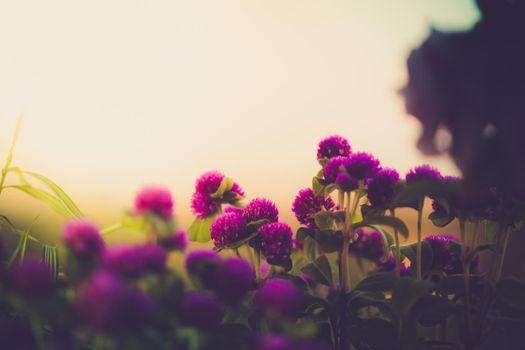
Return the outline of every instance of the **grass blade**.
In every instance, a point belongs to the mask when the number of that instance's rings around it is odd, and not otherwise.
[[[47,192],[32,186],[28,185],[11,185],[4,188],[12,188],[17,189],[31,196],[48,204],[57,212],[63,215],[68,216],[75,216],[58,198],[51,194]]]

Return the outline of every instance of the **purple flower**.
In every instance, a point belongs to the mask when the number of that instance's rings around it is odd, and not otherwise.
[[[197,179],[195,186],[196,189],[192,197],[192,202],[191,204],[193,212],[200,220],[211,215],[216,214],[223,203],[235,204],[242,198],[244,197],[244,193],[238,184],[234,182],[231,189],[224,192],[221,196],[214,198],[213,194],[218,190],[224,178],[224,175],[215,171],[211,171],[203,174]]]
[[[347,160],[344,161],[344,166],[348,175],[357,180],[363,180],[371,177],[376,174],[380,167],[378,160],[371,155],[367,153],[362,152],[358,152],[350,155]]]
[[[138,193],[135,199],[134,214],[139,215],[148,213],[152,213],[164,219],[170,219],[173,215],[173,207],[174,205],[170,191],[164,188],[158,187],[146,187]]]
[[[186,295],[181,305],[180,313],[182,322],[186,325],[205,330],[210,330],[216,328],[221,322],[223,315],[223,311],[218,303],[206,293],[202,292],[194,292]]]
[[[245,233],[246,223],[245,219],[241,216],[233,212],[228,212],[220,215],[213,223],[211,227],[211,237],[215,246],[222,248],[237,241],[243,237]]]
[[[174,250],[177,251],[185,251],[188,245],[188,239],[186,231],[182,230],[179,230],[173,234],[161,240],[161,243],[164,248],[170,251]]]
[[[93,258],[97,258],[101,256],[105,249],[105,245],[98,229],[93,223],[85,220],[71,220],[66,223],[64,227],[62,236],[64,243],[69,250],[76,256],[83,259]]]
[[[324,179],[330,183],[335,183],[337,177],[340,173],[344,172],[344,164],[348,161],[348,157],[337,156],[330,159],[323,169],[323,173]]]
[[[351,153],[351,148],[347,140],[343,137],[337,135],[333,135],[325,138],[319,142],[317,154],[317,160],[326,159],[330,159],[336,156],[347,156]]]
[[[256,308],[263,313],[266,317],[273,318],[285,317],[286,318],[294,317],[300,312],[303,305],[302,297],[297,287],[291,282],[287,280],[278,278],[268,280],[255,295],[253,301]]]
[[[24,260],[22,264],[15,267],[10,271],[10,282],[12,290],[19,295],[29,300],[36,301],[41,301],[51,294],[53,287],[53,282],[49,268],[45,264],[34,258],[28,258]]]
[[[368,198],[372,206],[377,207],[385,207],[393,198],[395,194],[396,186],[399,181],[399,175],[396,170],[387,168],[383,168],[367,181],[367,188]]]
[[[315,214],[323,210],[330,210],[334,209],[335,205],[333,201],[330,197],[319,196],[315,196],[313,191],[310,187],[299,191],[298,195],[295,198],[292,206],[292,210],[300,223],[310,228],[315,228],[316,226],[314,218]]]
[[[140,246],[121,245],[112,247],[107,250],[103,258],[103,266],[107,269],[127,277],[133,278],[140,277],[148,272],[155,273],[162,273],[165,269],[167,260],[167,256],[164,250],[158,246],[153,244],[145,244]]]
[[[396,259],[394,255],[390,254],[389,258],[386,261],[382,262],[380,261],[376,263],[377,267],[378,267],[379,271],[389,272],[394,273],[396,269]],[[409,267],[407,267],[405,263],[401,262],[400,267],[400,276],[409,276],[411,275]]]
[[[243,208],[241,208],[233,206],[226,206],[228,207],[224,208],[224,213],[228,213],[233,212],[238,214],[242,216],[243,214]]]
[[[262,198],[256,198],[248,203],[248,205],[244,208],[243,212],[243,216],[248,223],[265,219],[271,222],[278,222],[278,210],[274,203],[268,199]]]
[[[358,188],[360,186],[359,185],[358,181],[350,177],[348,174],[344,173],[339,173],[336,178],[335,183],[339,186],[340,190],[344,191],[345,192],[350,192]]]
[[[165,271],[166,267],[167,259],[167,255],[165,251],[159,246],[155,244],[148,243],[137,247],[138,251],[139,258],[143,263],[144,269],[148,272],[157,273],[161,273]]]
[[[77,314],[82,324],[93,331],[102,332],[106,332],[121,328],[138,328],[146,323],[152,315],[152,304],[149,298],[138,290],[127,285],[115,274],[106,270],[99,270],[84,284],[77,296],[75,303]]]
[[[451,243],[455,243],[459,244],[459,240],[455,236],[444,234],[439,235],[432,235],[425,238],[424,240],[430,244],[433,254],[433,267],[441,270],[448,274],[458,274],[463,272],[462,262],[458,252],[452,249]],[[478,260],[474,259],[471,264],[471,271],[476,271]]]
[[[384,254],[384,246],[383,239],[380,233],[376,231],[366,233],[362,230],[358,230],[357,233],[358,238],[350,245],[349,249],[350,253],[359,257],[367,259],[376,262],[382,258]]]
[[[270,264],[279,265],[284,263],[289,260],[293,244],[292,239],[292,232],[290,227],[285,223],[272,223],[266,224],[258,228],[258,235],[253,239],[251,243],[255,248],[260,250]]]
[[[247,295],[250,290],[254,288],[256,283],[255,278],[255,272],[251,266],[243,259],[235,257],[231,257],[219,263],[214,271],[213,278],[214,279],[212,288],[218,299],[229,304],[235,304],[241,302]]]
[[[441,181],[442,177],[441,173],[435,168],[428,165],[420,165],[410,170],[406,175],[406,180],[407,184],[414,183],[422,181]]]
[[[185,262],[185,268],[189,275],[198,279],[202,285],[209,288],[213,286],[213,281],[215,270],[221,260],[219,254],[212,250],[196,250],[187,254]]]
[[[257,346],[256,350],[288,350],[303,349],[301,348],[297,348],[292,340],[288,338],[281,336],[265,336],[258,339]]]

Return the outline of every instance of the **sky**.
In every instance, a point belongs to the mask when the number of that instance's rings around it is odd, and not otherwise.
[[[397,168],[402,174],[415,165],[428,162],[448,174],[458,174],[455,166],[446,156],[426,158],[415,147],[420,128],[416,120],[406,115],[402,99],[398,93],[406,78],[405,62],[409,52],[425,38],[433,27],[443,30],[467,29],[478,19],[479,13],[471,0],[263,0],[166,0],[14,1],[0,0],[0,159],[4,160],[17,119],[23,112],[24,124],[15,152],[14,165],[44,174],[57,182],[70,194],[87,216],[104,226],[117,220],[122,210],[130,207],[136,191],[147,184],[167,186],[175,196],[177,220],[186,228],[191,222],[190,199],[195,179],[206,170],[218,170],[233,178],[244,188],[248,199],[264,196],[276,202],[285,220],[292,222],[291,203],[299,189],[309,186],[313,175],[317,172],[316,147],[320,139],[334,133],[347,137],[354,150],[372,152],[385,166]],[[0,211],[26,218],[41,214],[42,220],[57,220],[46,208],[23,196],[5,191],[0,198]]]

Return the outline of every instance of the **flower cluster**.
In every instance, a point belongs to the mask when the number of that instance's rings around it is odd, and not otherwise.
[[[329,211],[335,209],[336,207],[333,201],[330,197],[325,197],[321,195],[316,196],[311,188],[307,188],[299,191],[292,204],[292,210],[300,223],[310,228],[315,228],[316,226],[314,218],[315,214],[323,210]]]
[[[244,192],[236,182],[231,181],[222,174],[215,171],[211,171],[203,174],[197,179],[195,186],[195,191],[192,197],[191,207],[194,213],[197,217],[202,219],[215,214],[219,212],[222,204],[235,204],[244,197]]]

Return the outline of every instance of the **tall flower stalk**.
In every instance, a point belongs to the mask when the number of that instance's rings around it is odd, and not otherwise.
[[[424,198],[419,201],[418,207],[417,228],[417,236],[416,257],[417,261],[416,270],[416,278],[419,280],[423,279],[422,278],[422,223],[422,215],[424,202]]]

